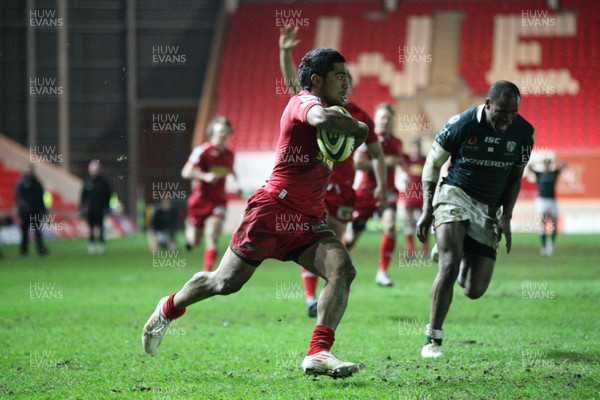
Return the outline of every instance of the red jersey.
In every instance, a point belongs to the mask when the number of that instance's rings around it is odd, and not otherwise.
[[[192,188],[192,193],[206,200],[219,201],[226,199],[225,188],[225,179],[227,175],[233,171],[234,159],[234,155],[232,151],[226,148],[221,150],[209,142],[207,142],[193,149],[188,161],[203,172],[213,172],[220,177],[212,183],[208,183],[201,180],[195,181]]]
[[[419,208],[423,205],[422,182],[421,180],[426,158],[420,155],[416,160],[408,156],[404,157],[406,171],[408,176],[408,184],[405,193],[406,206],[412,208]]]
[[[392,136],[387,140],[384,135],[376,133],[377,139],[382,145],[384,155],[392,155],[402,157],[402,141],[396,137]],[[362,175],[357,188],[366,191],[371,191],[375,189],[377,185],[377,182],[373,171],[365,172],[367,171],[363,171]],[[395,168],[388,168],[387,186],[388,191],[397,191],[394,184],[395,178]],[[366,146],[361,146],[358,150],[368,155],[370,159]]]
[[[280,134],[277,146],[275,165],[265,189],[270,195],[289,208],[310,216],[321,218],[325,212],[324,203],[325,193],[333,163],[325,159],[318,146],[316,138],[316,129],[307,123],[307,112],[315,105],[327,106],[326,102],[304,90],[291,98],[282,115],[280,122]]]
[[[330,184],[334,184],[352,186],[354,182],[355,174],[356,170],[354,164],[353,157],[349,157],[344,161],[339,163],[335,163],[330,178]],[[369,128],[369,132],[365,142],[367,144],[374,142],[378,139],[377,138],[374,132],[374,123],[367,113],[361,109],[356,105],[352,103],[348,103],[344,106],[353,118],[366,124]]]

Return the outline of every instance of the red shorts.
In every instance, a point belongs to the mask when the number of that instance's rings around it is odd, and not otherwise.
[[[356,200],[355,209],[352,215],[352,221],[363,220],[371,218],[375,212],[381,209],[377,205],[377,199],[374,197],[372,192],[358,189],[356,191]],[[390,207],[395,208],[398,200],[398,190],[390,190],[388,187],[387,205],[381,208],[382,209]]]
[[[193,193],[188,200],[187,207],[187,216],[186,221],[195,227],[199,228],[203,227],[205,221],[208,217],[213,216],[223,219],[225,218],[226,210],[226,200],[219,200],[217,201],[205,200]]]
[[[284,261],[296,260],[302,251],[315,242],[323,238],[335,236],[333,230],[325,223],[325,214],[320,218],[315,218],[298,212],[284,206],[263,189],[258,189],[248,200],[243,219],[232,236],[230,247],[233,252],[247,263],[257,266],[265,259],[272,258]]]
[[[341,222],[347,223],[351,220],[356,200],[356,195],[354,190],[351,185],[328,184],[325,200],[325,206],[330,216],[331,216]]]

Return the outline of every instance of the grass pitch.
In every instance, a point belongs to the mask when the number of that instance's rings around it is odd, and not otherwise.
[[[85,241],[49,242],[50,256],[20,258],[16,247],[5,247],[0,266],[1,313],[0,397],[11,399],[109,399],[113,398],[166,399],[568,399],[600,398],[600,352],[598,348],[600,305],[600,250],[598,236],[559,236],[555,257],[538,257],[538,238],[534,235],[514,235],[512,255],[501,249],[492,284],[483,299],[468,300],[456,285],[454,301],[445,325],[444,358],[424,361],[419,355],[428,314],[430,289],[437,269],[430,261],[408,262],[396,256],[392,262],[393,288],[377,288],[374,283],[380,234],[366,234],[352,254],[359,273],[353,285],[348,309],[337,332],[333,352],[341,358],[366,364],[362,373],[345,380],[305,377],[300,368],[314,324],[306,315],[298,266],[268,260],[239,294],[212,299],[190,307],[187,314],[171,326],[156,357],[145,356],[141,347],[140,330],[161,297],[177,290],[201,266],[202,251],[149,254],[143,235],[108,242],[105,256],[88,256]]]

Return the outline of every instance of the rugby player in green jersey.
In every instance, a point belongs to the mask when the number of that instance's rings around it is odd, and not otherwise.
[[[490,87],[485,104],[467,110],[449,119],[445,127],[439,132],[427,157],[422,177],[424,201],[422,214],[417,224],[417,234],[421,243],[425,241],[433,223],[439,257],[439,270],[433,284],[429,323],[426,328],[426,343],[422,350],[422,357],[438,357],[442,355],[441,349],[443,333],[442,326],[452,301],[454,283],[458,280],[468,298],[477,299],[485,293],[491,280],[500,238],[504,233],[507,252],[511,250],[511,216],[521,185],[522,176],[533,146],[534,128],[518,113],[520,94],[518,87],[509,81],[497,81]],[[441,167],[450,157],[451,163],[447,177],[443,178],[438,190],[436,189]]]

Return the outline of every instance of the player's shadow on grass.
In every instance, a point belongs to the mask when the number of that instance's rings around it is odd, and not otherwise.
[[[553,350],[549,350],[547,353],[547,358],[553,359],[559,363],[567,362],[568,363],[577,363],[594,364],[598,364],[600,359],[600,352],[595,352],[583,354],[578,352],[571,351]]]

